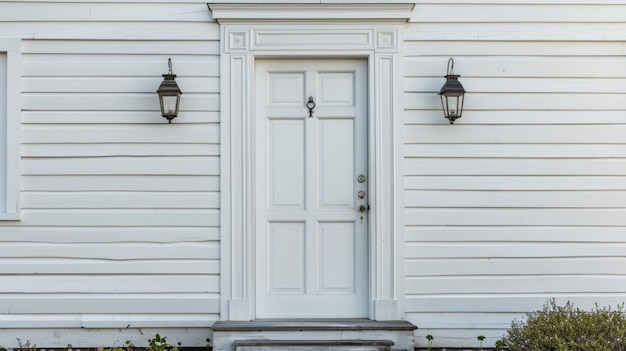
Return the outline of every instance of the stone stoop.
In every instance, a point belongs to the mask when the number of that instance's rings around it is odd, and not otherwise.
[[[282,350],[305,351],[332,351],[339,350],[362,351],[389,351],[394,343],[390,340],[236,340],[233,344],[234,351],[263,351]]]
[[[408,321],[375,321],[364,319],[283,319],[279,320],[231,321],[218,321],[212,326],[213,336],[212,346],[214,351],[258,351],[281,350],[306,351],[333,351],[337,350],[358,351],[406,351],[413,350],[413,334],[416,327]]]

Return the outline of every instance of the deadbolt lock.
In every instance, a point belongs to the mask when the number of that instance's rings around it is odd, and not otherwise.
[[[359,191],[357,195],[358,195],[358,197],[362,199],[364,198],[366,194],[365,191]]]
[[[361,183],[365,182],[366,178],[364,175],[359,175],[357,179],[359,183]]]
[[[358,207],[358,211],[362,213],[363,212],[365,212],[367,208],[366,207],[365,205],[361,205]]]

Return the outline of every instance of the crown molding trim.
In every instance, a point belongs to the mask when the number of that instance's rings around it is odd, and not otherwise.
[[[370,21],[403,22],[409,22],[415,3],[380,3],[340,4],[288,4],[212,3],[207,4],[212,13],[212,17],[219,22],[264,21],[286,21],[303,20],[327,22],[332,21]]]

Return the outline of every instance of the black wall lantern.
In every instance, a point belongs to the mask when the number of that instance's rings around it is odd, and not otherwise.
[[[159,97],[161,113],[164,118],[168,119],[170,124],[172,119],[177,117],[179,109],[180,97],[182,93],[175,80],[176,75],[172,71],[171,57],[168,61],[169,71],[167,74],[163,74],[164,79],[157,91]]]
[[[463,110],[463,107],[465,90],[457,78],[461,75],[454,75],[454,61],[451,57],[448,62],[446,80],[439,93],[443,109],[444,115],[450,122],[452,125],[456,119],[461,118]]]

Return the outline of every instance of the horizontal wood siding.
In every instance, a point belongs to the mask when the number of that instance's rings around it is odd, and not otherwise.
[[[433,334],[435,347],[478,347],[477,335],[487,336],[484,346],[492,346],[514,319],[539,308],[552,296],[561,302],[569,300],[586,309],[596,304],[613,305],[626,301],[626,264],[623,253],[626,248],[626,72],[623,21],[626,5],[618,2],[554,1],[515,2],[511,1],[454,1],[418,3],[405,36],[405,149],[406,296],[407,318],[418,326],[416,344],[426,346],[426,334]],[[443,117],[437,92],[443,84],[448,57],[455,57],[455,70],[467,91],[464,116],[451,126]]]
[[[0,37],[22,37],[22,221],[0,221],[0,328],[21,330],[20,337],[47,347],[65,347],[69,341],[75,346],[105,346],[106,339],[78,338],[78,345],[67,337],[44,337],[40,341],[24,328],[202,328],[205,337],[199,340],[194,332],[174,332],[194,337],[182,341],[204,347],[209,325],[219,316],[219,26],[212,21],[205,2],[193,2],[73,3],[49,1],[14,1],[0,5]],[[156,93],[170,57],[183,93],[179,117],[170,125],[159,113]],[[0,346],[14,345],[16,333],[7,332],[0,337]],[[128,334],[141,345],[147,336]]]

